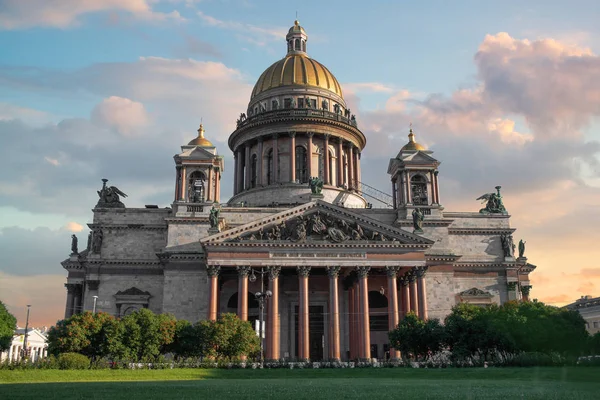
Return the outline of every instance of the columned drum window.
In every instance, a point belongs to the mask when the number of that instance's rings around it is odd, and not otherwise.
[[[425,178],[421,175],[416,175],[411,178],[411,183],[412,203],[415,205],[428,205],[427,187],[427,183]]]
[[[251,188],[255,188],[257,184],[258,179],[257,174],[257,156],[258,155],[254,154],[251,159]]]
[[[274,183],[273,161],[273,149],[268,150],[267,161],[267,184],[270,185]]]
[[[296,165],[296,178],[300,183],[304,183],[308,182],[307,171],[307,154],[306,149],[302,146],[296,146],[295,152],[296,154],[295,167]]]

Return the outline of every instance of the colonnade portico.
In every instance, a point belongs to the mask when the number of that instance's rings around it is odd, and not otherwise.
[[[208,315],[209,319],[217,319],[216,306],[219,296],[218,274],[223,271],[229,271],[229,277],[237,275],[237,314],[240,319],[248,321],[248,278],[253,268],[266,268],[268,280],[268,289],[273,293],[267,303],[265,346],[265,356],[269,361],[283,358],[281,351],[282,340],[297,341],[297,354],[288,353],[290,357],[305,360],[313,358],[311,354],[310,316],[311,294],[311,274],[319,272],[321,278],[325,272],[329,282],[327,298],[328,304],[325,321],[327,336],[327,349],[323,349],[323,357],[332,361],[339,361],[346,358],[364,360],[372,359],[371,340],[369,313],[369,278],[387,279],[389,330],[394,329],[406,312],[413,311],[421,317],[427,315],[425,298],[426,298],[424,278],[427,266],[389,266],[373,267],[360,265],[356,266],[306,266],[279,265],[265,266],[220,266],[209,265],[207,269],[209,278]],[[297,275],[297,336],[293,338],[281,338],[280,313],[281,304],[279,282],[280,274],[285,271],[287,279],[293,275]],[[341,311],[340,302],[340,277],[343,281],[348,297],[347,308]],[[348,338],[347,353],[342,348],[342,338],[346,334]],[[396,349],[390,349],[390,358],[398,359],[400,355]],[[347,318],[342,318],[342,312],[348,312]],[[405,282],[414,281],[414,284],[404,285]],[[397,285],[398,279],[402,285]]]

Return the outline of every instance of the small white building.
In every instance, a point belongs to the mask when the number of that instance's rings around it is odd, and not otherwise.
[[[29,358],[34,361],[47,356],[47,339],[46,335],[36,328],[29,328],[27,334],[27,348],[29,351]],[[5,351],[0,354],[0,361],[10,360],[14,362],[21,360],[23,356],[23,351],[25,339],[25,328],[17,328],[10,347],[8,351]]]
[[[585,320],[586,322],[586,327],[589,333],[592,335],[600,331],[600,297],[593,297],[589,295],[586,295],[577,300],[573,303],[566,306],[569,309],[578,311]]]

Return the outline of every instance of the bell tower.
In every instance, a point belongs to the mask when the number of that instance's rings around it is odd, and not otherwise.
[[[197,137],[190,141],[187,145],[181,146],[182,152],[174,156],[176,167],[176,180],[174,201],[177,203],[186,203],[194,208],[196,205],[200,209],[204,206],[220,202],[220,182],[224,166],[223,157],[217,154],[216,148],[204,135],[205,131],[202,124],[200,124]]]
[[[438,182],[438,168],[441,163],[431,156],[433,152],[416,142],[411,123],[408,137],[409,141],[400,151],[396,157],[390,160],[387,173],[391,175],[393,202],[394,208],[398,210],[398,219],[408,219],[414,209],[419,208],[425,216],[441,217],[441,212],[444,208],[440,205]]]

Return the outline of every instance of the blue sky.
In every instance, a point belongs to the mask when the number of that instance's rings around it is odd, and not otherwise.
[[[441,163],[442,200],[447,209],[465,211],[479,209],[475,198],[501,183],[516,227],[531,247],[531,262],[541,266],[533,276],[534,296],[559,305],[600,289],[600,269],[590,261],[600,256],[592,239],[599,239],[592,221],[600,215],[599,125],[600,105],[600,3],[596,1],[444,1],[351,3],[347,2],[303,2],[158,0],[27,0],[0,0],[0,249],[7,257],[0,266],[0,297],[20,317],[26,303],[47,299],[39,323],[50,323],[59,316],[64,298],[64,272],[58,263],[67,256],[72,231],[85,238],[101,177],[107,177],[129,195],[128,206],[156,203],[166,207],[172,200],[173,154],[194,136],[200,117],[226,163],[226,179],[231,173],[231,155],[225,141],[249,98],[251,88],[262,71],[285,54],[284,36],[296,15],[308,33],[308,54],[326,65],[337,77],[368,141],[363,157],[363,179],[388,192],[387,162],[405,142],[409,122],[413,122],[418,140],[433,150]],[[569,260],[561,245],[577,251]],[[224,179],[223,200],[232,192]],[[566,274],[564,264],[576,265]]]

